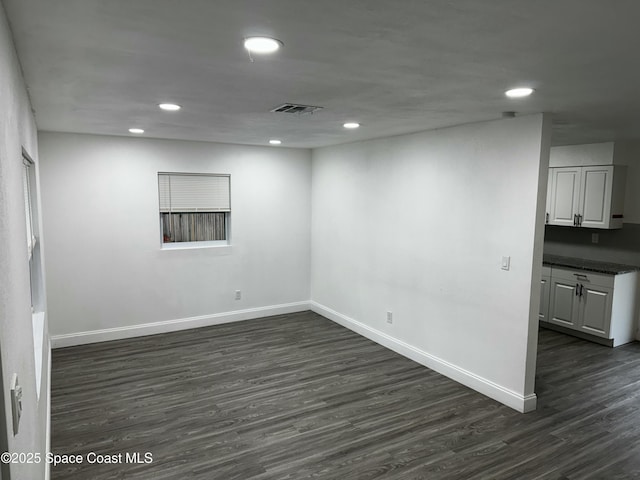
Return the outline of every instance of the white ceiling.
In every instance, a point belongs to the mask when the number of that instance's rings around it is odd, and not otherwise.
[[[264,145],[271,138],[283,139],[283,146],[317,147],[497,118],[506,110],[524,114],[545,111],[554,114],[553,144],[568,144],[640,137],[640,64],[638,60],[640,5],[638,0],[147,0],[3,0],[10,21],[40,130],[125,135],[129,127],[141,126],[149,137]],[[242,44],[243,37],[258,34],[279,38],[285,46],[273,56],[250,59]],[[285,102],[323,106],[323,111],[310,115],[276,114],[268,111]],[[530,84],[538,91],[529,99],[509,100],[502,94],[506,88]],[[183,105],[179,113],[161,112],[156,105],[165,100]],[[340,126],[349,119],[363,123],[359,130],[347,131]]]

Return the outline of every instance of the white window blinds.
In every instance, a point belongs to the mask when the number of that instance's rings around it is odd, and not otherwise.
[[[160,213],[175,212],[230,212],[230,175],[159,173],[158,178]]]

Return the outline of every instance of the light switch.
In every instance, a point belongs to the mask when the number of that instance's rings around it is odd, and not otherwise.
[[[502,259],[501,268],[508,271],[510,268],[510,256],[503,256]]]
[[[12,379],[10,392],[11,394],[12,418],[13,418],[13,430],[14,436],[17,435],[19,428],[19,423],[22,412],[22,387],[18,383],[18,379],[17,374],[14,374]]]

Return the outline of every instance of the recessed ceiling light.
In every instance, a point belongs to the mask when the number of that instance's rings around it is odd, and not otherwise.
[[[246,38],[244,42],[244,46],[248,51],[252,53],[265,54],[272,53],[276,51],[282,46],[282,42],[273,38],[256,36]]]
[[[144,130],[139,128],[130,128],[128,131],[133,134],[143,134],[144,132]]]
[[[527,87],[523,87],[519,88],[516,88],[505,91],[505,95],[511,98],[518,98],[525,97],[531,95],[534,91],[534,89]]]
[[[158,105],[160,109],[167,111],[177,111],[181,109],[181,106],[176,104],[167,103],[163,103]]]
[[[279,145],[283,142],[280,140],[276,139],[273,139],[269,140],[269,142],[271,145]]]
[[[360,127],[360,124],[355,122],[346,122],[348,123],[344,123],[343,127],[347,129],[355,129]]]

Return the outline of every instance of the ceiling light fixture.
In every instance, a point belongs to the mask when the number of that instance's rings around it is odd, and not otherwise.
[[[133,134],[143,134],[144,132],[144,130],[140,128],[129,128],[128,131]]]
[[[272,145],[281,145],[282,141],[277,139],[272,139],[268,142]]]
[[[510,89],[505,92],[505,95],[510,98],[519,98],[526,97],[530,95],[534,92],[534,89],[527,87],[520,87],[518,88]]]
[[[177,111],[183,108],[179,105],[170,103],[162,103],[158,105],[159,108],[165,111]]]
[[[278,40],[268,37],[254,36],[256,37],[249,37],[245,38],[244,42],[244,46],[250,53],[265,54],[273,53],[279,49],[283,44]]]
[[[347,129],[356,129],[360,127],[360,124],[355,122],[348,122],[343,124],[343,127]]]

